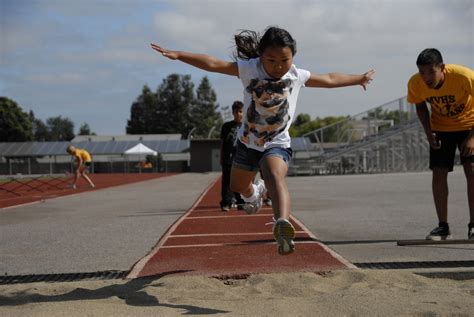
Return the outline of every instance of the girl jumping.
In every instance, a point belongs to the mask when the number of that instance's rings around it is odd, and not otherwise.
[[[151,44],[152,48],[171,60],[178,60],[204,70],[239,77],[244,87],[244,116],[237,140],[237,149],[231,171],[231,190],[240,193],[245,202],[244,209],[249,214],[256,213],[262,205],[262,198],[267,190],[272,198],[272,205],[275,222],[273,228],[273,234],[278,245],[279,254],[285,255],[293,252],[295,231],[290,221],[291,207],[289,190],[285,179],[292,154],[289,129],[295,114],[296,102],[300,90],[303,86],[329,88],[359,85],[365,89],[374,76],[374,70],[358,75],[353,75],[337,73],[317,74],[296,67],[292,62],[296,52],[296,42],[286,30],[276,27],[268,27],[262,36],[253,31],[244,30],[235,36],[236,50],[234,54],[235,61],[224,61],[208,55],[166,49],[156,44]],[[260,169],[263,174],[264,183],[261,179],[254,184],[254,180]]]

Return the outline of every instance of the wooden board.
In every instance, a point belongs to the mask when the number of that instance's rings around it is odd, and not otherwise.
[[[398,246],[422,245],[435,245],[454,244],[474,244],[474,240],[462,239],[442,240],[438,241],[434,240],[419,239],[416,239],[412,240],[398,240],[397,243]]]

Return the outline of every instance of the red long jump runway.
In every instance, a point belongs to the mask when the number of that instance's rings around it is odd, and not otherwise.
[[[89,175],[96,187],[92,189],[83,178],[79,178],[77,185],[77,189],[73,189],[69,186],[73,180],[73,176],[70,176],[48,180],[36,180],[26,181],[25,186],[23,186],[19,183],[0,184],[0,209],[10,207],[38,202],[63,196],[101,189],[143,181],[177,174],[175,173],[116,173],[114,174],[93,174]]]
[[[296,230],[295,251],[292,255],[280,256],[277,251],[277,246],[272,233],[273,224],[271,207],[264,207],[255,215],[248,215],[243,211],[233,209],[228,212],[221,212],[219,205],[221,180],[219,179],[205,191],[187,213],[171,226],[151,252],[135,264],[127,278],[134,278],[147,276],[173,274],[203,275],[223,277],[242,276],[254,273],[269,273],[303,271],[310,272],[320,272],[356,267],[318,241],[312,233],[300,222],[294,216],[290,219]]]

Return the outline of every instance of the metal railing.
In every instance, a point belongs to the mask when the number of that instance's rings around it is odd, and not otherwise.
[[[333,174],[390,172],[426,170],[428,158],[428,147],[425,136],[417,117],[415,107],[406,102],[406,97],[402,97],[373,108],[348,118],[310,132],[304,135],[306,151],[304,158],[297,159],[298,154],[290,166],[290,174]]]

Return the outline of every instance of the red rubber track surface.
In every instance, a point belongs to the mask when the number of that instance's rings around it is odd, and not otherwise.
[[[157,275],[176,274],[185,274],[204,275],[222,277],[228,276],[235,277],[255,273],[290,272],[298,271],[321,272],[341,269],[354,268],[354,266],[319,242],[296,218],[292,217],[291,221],[296,231],[296,247],[294,253],[286,256],[278,255],[277,246],[272,233],[272,212],[271,207],[264,207],[255,215],[248,215],[243,211],[233,209],[228,212],[222,212],[219,207],[221,183],[220,179],[205,191],[192,208],[175,223],[161,239],[152,251],[132,268],[129,278]]]
[[[78,181],[76,190],[69,187],[73,180],[73,176],[57,178],[44,178],[36,180],[22,180],[5,183],[7,182],[0,183],[0,208],[15,206],[73,194],[133,183],[173,175],[175,173],[145,173],[133,174],[93,174],[89,175],[96,186],[94,189],[90,188],[86,181],[81,178]]]

